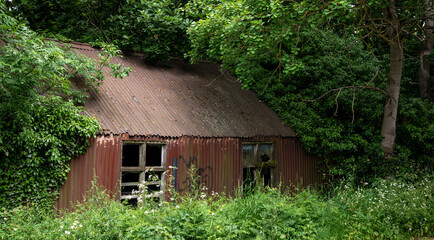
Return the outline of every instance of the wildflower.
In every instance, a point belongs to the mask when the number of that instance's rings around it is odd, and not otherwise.
[[[168,166],[169,169],[172,169],[174,167],[172,166]]]
[[[175,208],[179,208],[178,204],[176,207],[175,205]]]
[[[82,225],[81,223],[79,226],[80,228],[84,226]]]
[[[71,233],[69,231],[65,231],[65,234],[68,235]]]
[[[62,225],[60,227],[62,230],[64,226]]]
[[[219,225],[217,225],[216,228],[219,228]]]
[[[150,212],[146,211],[143,213],[147,214]]]
[[[75,227],[75,225],[73,225],[72,224],[71,229],[74,229]]]
[[[5,220],[7,220],[6,216],[4,219]]]
[[[12,229],[15,231],[17,231],[17,229],[15,228]]]

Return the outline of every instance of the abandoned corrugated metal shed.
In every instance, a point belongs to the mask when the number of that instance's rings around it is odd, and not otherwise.
[[[204,63],[191,65],[175,59],[162,68],[145,64],[141,55],[136,53],[119,58],[114,58],[113,61],[134,69],[127,78],[118,79],[108,76],[97,93],[93,92],[85,105],[87,114],[98,119],[103,129],[91,143],[87,153],[71,161],[71,168],[56,205],[59,208],[70,207],[72,202],[80,201],[96,173],[99,183],[113,193],[114,198],[135,200],[134,190],[138,190],[138,184],[152,175],[158,176],[158,180],[148,181],[149,189],[156,191],[164,190],[168,173],[173,176],[172,183],[177,191],[187,190],[191,181],[188,174],[189,169],[194,166],[208,190],[218,192],[225,191],[229,194],[253,176],[261,176],[265,184],[272,185],[280,181],[285,185],[300,180],[305,184],[319,183],[321,179],[315,157],[309,156],[302,148],[299,140],[292,129],[284,125],[279,117],[265,104],[260,102],[253,92],[242,89],[240,83],[226,72],[220,70],[218,64]],[[96,58],[99,51],[84,44],[74,44],[74,48],[86,56]]]

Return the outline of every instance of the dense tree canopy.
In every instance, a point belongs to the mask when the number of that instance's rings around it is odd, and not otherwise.
[[[188,30],[192,47],[189,55],[194,59],[212,59],[221,63],[239,77],[244,85],[258,92],[302,138],[304,145],[309,151],[323,157],[329,165],[332,174],[351,176],[357,179],[369,179],[374,176],[414,172],[417,168],[432,167],[433,146],[432,129],[433,110],[431,101],[423,102],[415,91],[416,87],[411,82],[418,82],[414,74],[400,83],[402,69],[394,65],[395,59],[404,59],[383,49],[389,45],[397,49],[402,49],[405,27],[400,30],[399,42],[393,34],[386,36],[390,20],[382,16],[382,11],[390,4],[386,1],[363,1],[355,5],[348,1],[303,1],[285,2],[265,1],[222,1],[210,9],[204,18],[194,23]],[[399,21],[414,21],[409,15],[420,16],[423,11],[421,2],[399,4]],[[387,147],[379,144],[390,136],[390,141]],[[396,141],[397,146],[394,152],[396,131],[401,134]],[[398,109],[399,88],[403,90]],[[390,157],[384,158],[385,152]],[[415,60],[409,59],[409,64]]]
[[[325,160],[332,175],[348,177],[360,181],[388,175],[411,177],[422,171],[432,170],[434,159],[434,111],[430,86],[433,76],[430,72],[433,68],[432,51],[434,42],[433,31],[434,19],[432,3],[428,0],[397,1],[391,0],[321,0],[288,1],[272,0],[145,0],[86,0],[76,1],[16,0],[7,2],[10,10],[15,16],[26,20],[32,29],[51,37],[88,42],[107,42],[116,44],[124,51],[138,50],[146,53],[146,61],[157,63],[173,56],[184,57],[194,62],[203,59],[219,63],[237,77],[245,87],[256,91],[261,99],[269,104],[298,134],[307,150]]]

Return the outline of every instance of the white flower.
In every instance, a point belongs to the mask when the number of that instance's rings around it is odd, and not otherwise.
[[[172,169],[174,167],[172,166],[168,166],[169,169]]]
[[[179,208],[178,204],[176,207],[175,205],[175,208]]]
[[[64,226],[62,225],[60,226],[61,230]]]
[[[65,231],[65,234],[68,235],[71,233],[69,231]]]
[[[80,228],[84,226],[82,225],[81,223],[79,226]]]
[[[12,229],[15,231],[17,231],[17,229],[15,228]]]
[[[71,229],[74,229],[75,227],[75,225],[71,226]]]
[[[147,214],[150,212],[146,211],[143,213]]]
[[[6,216],[4,219],[5,220],[7,220]]]

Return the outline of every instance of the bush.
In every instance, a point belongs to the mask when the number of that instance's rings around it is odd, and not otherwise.
[[[2,212],[0,222],[0,239],[200,239],[374,239],[408,239],[414,237],[432,237],[434,233],[434,215],[432,195],[434,191],[433,176],[428,176],[414,183],[407,183],[396,179],[378,180],[364,188],[356,188],[344,183],[336,187],[329,197],[325,197],[310,189],[304,189],[295,194],[277,188],[259,187],[250,195],[232,198],[214,193],[205,195],[207,188],[199,188],[198,193],[184,197],[180,196],[175,197],[158,205],[145,204],[141,207],[131,207],[109,198],[107,193],[95,185],[84,201],[75,206],[75,211],[55,213],[46,211],[40,212],[38,206],[18,207],[12,210]]]

